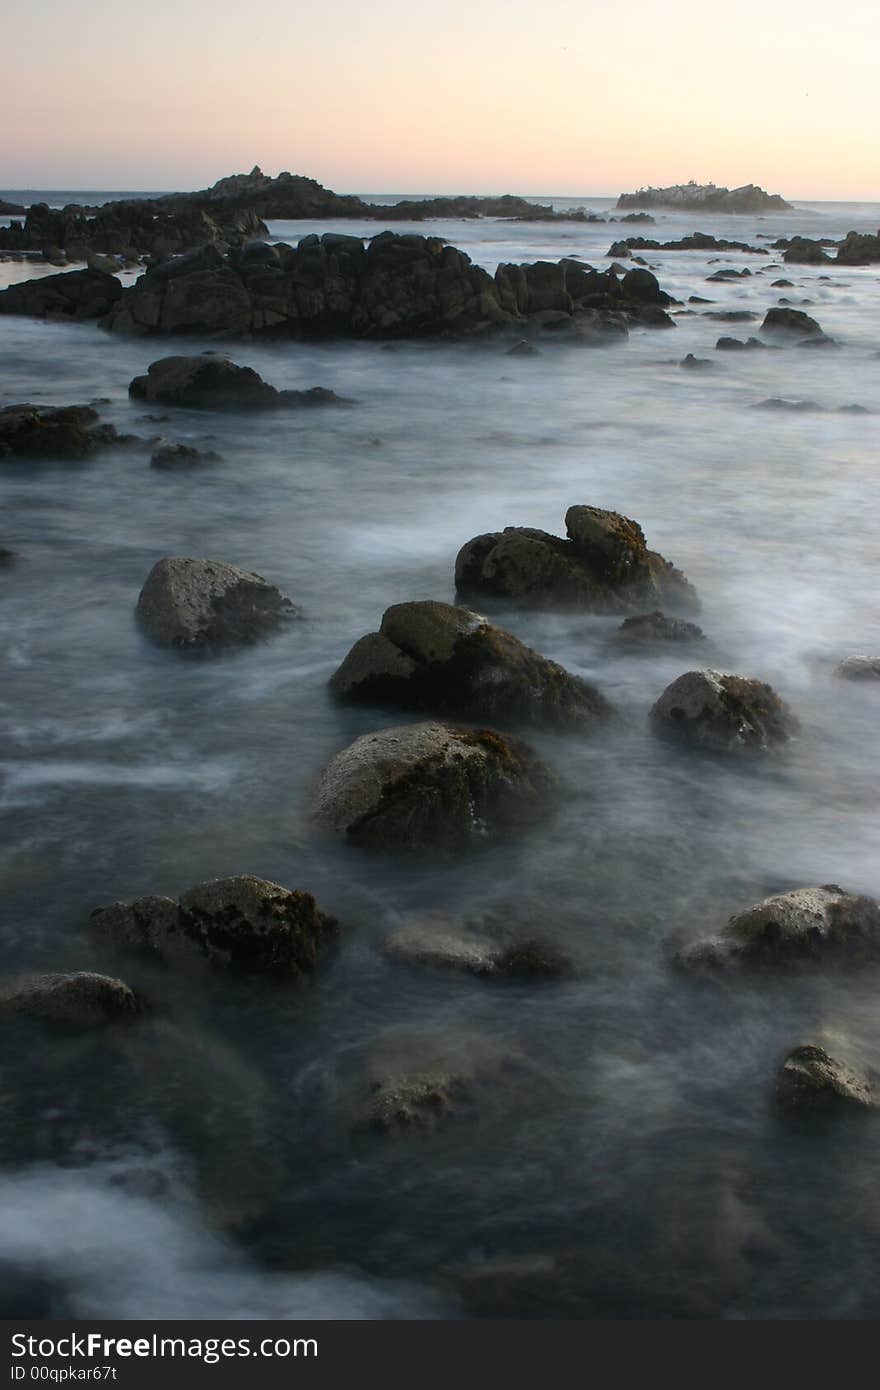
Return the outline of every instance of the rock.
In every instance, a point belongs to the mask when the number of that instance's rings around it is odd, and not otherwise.
[[[760,331],[770,334],[792,336],[801,339],[826,337],[818,322],[801,310],[790,308],[776,308],[768,309]]]
[[[126,949],[146,949],[168,959],[197,957],[217,966],[239,972],[295,977],[314,972],[325,950],[338,938],[339,922],[319,910],[312,895],[248,875],[240,875],[201,883],[185,893],[177,904],[169,898],[147,897],[127,903],[117,902],[91,912],[89,930],[107,944]]]
[[[11,567],[15,562],[17,558],[16,552],[8,548],[0,546],[0,568],[4,568]]]
[[[365,1080],[369,1098],[356,1119],[356,1127],[390,1135],[433,1130],[440,1122],[472,1110],[477,1101],[480,1088],[502,1086],[510,1073],[517,1069],[518,1058],[481,1037],[401,1033],[388,1038],[374,1050],[367,1062]]]
[[[26,315],[41,318],[80,321],[97,319],[107,315],[123,293],[122,285],[116,276],[99,271],[83,270],[42,277],[12,285],[0,292],[0,314]]]
[[[850,230],[843,242],[839,243],[836,260],[836,264],[845,265],[866,265],[880,261],[880,231],[877,235],[861,234]]]
[[[90,1028],[132,1017],[139,1013],[140,1005],[134,992],[120,980],[90,972],[74,972],[26,976],[0,985],[0,1018],[26,1017]]]
[[[679,619],[670,618],[658,610],[651,613],[638,615],[625,619],[617,631],[616,638],[621,643],[642,645],[661,642],[692,642],[705,640],[705,635],[698,625]]]
[[[318,826],[359,845],[388,852],[417,851],[439,852],[470,847],[489,841],[494,835],[530,824],[544,815],[556,781],[530,748],[487,730],[467,730],[436,723],[421,723],[364,735],[334,757],[322,772],[313,798],[313,815]]]
[[[195,447],[172,441],[162,440],[153,451],[150,462],[152,468],[169,470],[189,467],[218,461],[220,456],[215,451],[202,451]]]
[[[792,288],[794,284],[790,280],[783,278],[771,282],[771,287],[776,288]]]
[[[12,202],[6,200],[0,199],[0,215],[4,216],[13,216],[24,215],[27,209],[22,205]]]
[[[684,369],[706,372],[713,369],[714,365],[710,359],[698,358],[689,352],[679,365]]]
[[[781,398],[769,398],[754,404],[751,408],[769,410],[777,412],[792,412],[797,413],[822,411],[823,407],[814,402],[806,400],[798,400],[794,401]]]
[[[859,655],[846,658],[837,665],[834,674],[839,677],[850,680],[880,680],[880,657],[874,657]]]
[[[149,637],[160,645],[191,649],[224,648],[250,644],[270,635],[286,621],[299,615],[289,599],[260,576],[222,562],[189,558],[164,558],[154,565],[141,591],[136,608],[137,619]]]
[[[703,967],[784,965],[798,963],[813,964],[826,959],[857,961],[876,958],[880,952],[880,906],[871,898],[852,894],[837,885],[827,884],[817,887],[805,887],[769,897],[730,918],[717,936],[698,940],[684,948],[677,957],[683,965]]]
[[[672,207],[680,210],[713,211],[728,213],[752,213],[792,211],[793,207],[777,194],[770,194],[751,183],[732,190],[712,184],[700,185],[692,182],[663,188],[643,188],[634,193],[620,195],[616,207],[621,208],[649,209],[656,207]]]
[[[485,931],[438,916],[425,915],[393,932],[383,943],[383,952],[390,959],[408,966],[450,969],[483,977],[504,978],[530,978],[567,976],[573,973],[573,964],[570,958],[551,943],[535,939],[516,939],[500,940]]]
[[[821,243],[807,238],[796,236],[790,242],[783,255],[783,261],[787,263],[814,264],[831,264],[831,259],[826,253]]]
[[[518,601],[529,606],[599,612],[633,612],[658,601],[689,610],[700,607],[695,591],[681,572],[655,552],[649,551],[639,524],[615,512],[587,506],[571,507],[566,514],[567,540],[534,529],[508,527],[502,532],[479,536],[466,543],[456,558],[455,581],[460,597]]]
[[[286,407],[303,404],[341,403],[334,393],[322,388],[314,388],[309,391],[280,391],[266,382],[251,368],[238,366],[227,358],[216,354],[163,358],[151,364],[146,375],[134,378],[129,387],[129,395],[140,400],[200,409],[260,409]]]
[[[713,751],[742,754],[765,754],[778,745],[785,744],[798,729],[797,722],[788,707],[768,685],[753,679],[714,670],[708,669],[687,672],[667,687],[651,711],[651,724],[655,733]]]
[[[718,339],[716,343],[716,350],[744,350],[765,349],[767,346],[758,339],[754,337],[750,337],[744,342],[733,337],[723,336]]]
[[[331,679],[330,688],[341,698],[473,719],[567,728],[586,727],[610,711],[607,703],[597,690],[468,609],[431,601],[397,604],[385,612],[379,631],[359,640]]]
[[[507,355],[524,356],[532,356],[539,355],[540,351],[534,344],[525,339],[521,339],[512,345],[507,351]]]
[[[89,406],[47,407],[25,403],[0,409],[0,458],[67,460],[79,460],[91,457],[102,447],[129,444],[133,437],[119,435],[112,425],[99,425],[99,413]]]
[[[864,1110],[877,1108],[877,1100],[869,1078],[830,1056],[822,1047],[814,1044],[804,1044],[793,1049],[785,1059],[777,1075],[777,1099],[785,1110],[805,1115],[841,1110]]]

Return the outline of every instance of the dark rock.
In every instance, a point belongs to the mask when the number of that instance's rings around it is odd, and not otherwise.
[[[136,610],[138,619],[147,635],[160,645],[193,649],[216,649],[253,643],[272,633],[286,621],[299,615],[290,601],[260,576],[221,562],[189,558],[164,558],[154,565],[140,593]]]
[[[792,281],[782,278],[784,279],[779,279],[772,282],[771,287],[778,288],[790,288],[794,286]]]
[[[0,292],[0,314],[26,315],[40,318],[81,321],[101,318],[108,314],[123,294],[123,288],[117,276],[94,270],[83,270],[42,277],[12,285]]]
[[[105,943],[121,949],[145,949],[172,961],[196,958],[233,971],[294,977],[315,971],[322,954],[338,937],[339,922],[319,910],[311,894],[291,890],[248,874],[204,882],[186,892],[177,904],[168,898],[147,897],[127,903],[117,902],[91,912],[90,931]]]
[[[835,264],[848,265],[865,265],[880,261],[880,230],[877,235],[863,234],[851,231],[839,245]]]
[[[783,261],[787,263],[814,264],[826,264],[831,263],[831,259],[825,252],[821,243],[802,237],[793,237],[783,255]]]
[[[539,350],[534,344],[527,340],[522,339],[511,346],[507,351],[507,355],[524,356],[532,356],[539,355]]]
[[[768,310],[762,325],[762,331],[769,334],[792,336],[802,339],[814,337],[825,338],[824,333],[817,321],[813,319],[801,310],[775,307]]]
[[[131,443],[131,436],[120,436],[112,425],[99,425],[98,412],[88,406],[50,407],[22,404],[0,409],[0,458],[80,460],[91,457],[102,447]]]
[[[707,669],[687,672],[667,687],[651,711],[651,724],[655,732],[711,751],[749,755],[764,754],[777,745],[784,744],[797,730],[797,722],[788,707],[766,683],[736,675]]]
[[[733,280],[745,277],[750,277],[752,273],[750,269],[744,268],[738,270],[733,268],[725,268],[717,271],[707,277],[707,282]]]
[[[616,207],[621,208],[637,208],[672,207],[680,210],[713,211],[729,213],[758,213],[794,210],[778,193],[772,195],[751,183],[732,190],[712,184],[699,185],[692,181],[686,184],[660,188],[643,188],[634,193],[620,195]]]
[[[860,655],[846,658],[837,665],[834,674],[839,677],[850,680],[862,681],[880,680],[880,657]]]
[[[368,1098],[356,1120],[356,1127],[388,1135],[400,1135],[432,1130],[440,1123],[473,1110],[477,1104],[481,1087],[497,1088],[517,1066],[517,1056],[480,1037],[401,1033],[387,1038],[375,1049],[368,1060],[365,1079]]]
[[[0,985],[0,1019],[22,1017],[39,1019],[89,1028],[132,1017],[141,1010],[135,993],[120,980],[89,972],[74,973],[31,975]]]
[[[342,698],[476,720],[569,728],[589,726],[610,711],[607,702],[593,687],[536,653],[513,636],[466,609],[435,601],[398,604],[385,611],[379,632],[368,634],[357,642],[330,681],[331,689]]]
[[[746,342],[732,337],[724,336],[717,340],[716,345],[716,350],[729,351],[743,350],[747,349],[750,350],[766,348],[766,344],[762,343],[758,338],[750,337]]]
[[[218,461],[220,456],[215,451],[202,451],[195,447],[178,442],[162,440],[152,452],[150,463],[152,468],[169,470],[185,468]]]
[[[134,399],[199,409],[266,409],[301,405],[339,403],[335,394],[322,388],[314,388],[309,391],[280,391],[264,381],[252,368],[239,366],[224,356],[208,354],[199,356],[177,356],[160,359],[149,366],[147,375],[133,378],[128,392]]]
[[[696,966],[812,964],[829,958],[856,961],[876,958],[880,949],[880,906],[873,899],[849,893],[836,884],[806,887],[770,897],[731,917],[718,935],[693,942],[679,954],[681,964]]]
[[[697,371],[705,371],[712,370],[714,366],[710,359],[698,358],[689,352],[680,364],[682,368]]]
[[[465,730],[434,723],[421,723],[364,735],[334,757],[321,774],[314,797],[313,812],[317,825],[364,847],[391,852],[415,850],[433,852],[465,848],[487,841],[494,834],[526,825],[544,816],[554,784],[553,776],[528,747],[487,730]]]
[[[658,601],[693,610],[699,606],[695,592],[682,573],[656,553],[648,550],[639,524],[614,512],[583,506],[570,508],[566,515],[567,540],[533,529],[508,527],[502,532],[478,536],[464,545],[456,560],[455,581],[462,598],[476,597],[511,600],[543,608],[567,608],[596,612],[632,612]]]
[[[751,408],[769,410],[777,412],[791,412],[798,413],[820,411],[824,408],[814,402],[802,400],[793,401],[782,398],[769,398],[756,404]]]
[[[658,610],[651,613],[632,616],[624,620],[616,634],[617,641],[625,643],[643,645],[653,643],[705,641],[705,635],[698,625],[680,619],[670,618]]]
[[[0,546],[0,568],[4,568],[11,567],[15,562],[17,557],[14,551],[5,547]]]
[[[777,1099],[783,1108],[804,1116],[841,1110],[864,1110],[877,1108],[877,1100],[869,1078],[830,1056],[823,1048],[814,1044],[807,1044],[796,1047],[788,1054],[777,1075]]]

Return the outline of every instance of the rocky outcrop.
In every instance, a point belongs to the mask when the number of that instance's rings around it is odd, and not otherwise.
[[[97,270],[88,269],[46,276],[14,284],[0,292],[0,314],[23,315],[45,319],[74,321],[97,320],[109,314],[123,293],[122,285],[116,277]]]
[[[133,1017],[139,1013],[140,1005],[134,992],[121,980],[90,972],[75,972],[24,976],[13,981],[0,984],[0,1020],[16,1017],[38,1019],[86,1028],[95,1027]]]
[[[0,409],[0,459],[80,460],[93,456],[99,449],[113,445],[125,445],[132,442],[132,436],[119,435],[113,426],[99,423],[99,412],[88,406],[46,407],[26,403]]]
[[[784,744],[797,732],[798,724],[790,709],[768,685],[756,680],[710,669],[687,672],[669,685],[651,710],[651,725],[655,733],[710,751],[743,755],[763,755]]]
[[[784,1110],[806,1117],[840,1111],[863,1111],[877,1108],[877,1098],[869,1077],[829,1055],[825,1049],[809,1042],[794,1048],[785,1059],[778,1073],[776,1087],[777,1099]]]
[[[661,188],[643,188],[634,193],[620,195],[616,206],[620,208],[647,209],[658,207],[671,207],[679,210],[710,211],[729,213],[757,213],[791,211],[793,207],[777,194],[770,194],[752,183],[731,190],[711,184],[699,185],[692,181],[688,183]]]
[[[679,619],[671,618],[657,610],[647,614],[641,614],[625,619],[616,633],[616,640],[623,645],[643,647],[648,645],[673,643],[691,643],[705,640],[705,636],[699,625]]]
[[[759,248],[748,243],[716,237],[712,235],[698,232],[681,238],[664,242],[639,236],[631,236],[614,243],[607,254],[609,256],[626,256],[633,250],[698,252],[739,251],[766,256],[770,252],[765,248]]]
[[[24,222],[0,230],[0,250],[58,252],[69,262],[85,261],[92,255],[112,255],[134,264],[140,256],[167,256],[211,243],[235,245],[268,232],[263,222],[251,208],[214,205],[209,209],[194,202],[144,199],[113,201],[91,210],[74,203],[58,210],[41,203],[31,205]]]
[[[768,310],[761,326],[761,331],[768,334],[793,338],[800,341],[807,339],[824,339],[826,336],[818,322],[803,311],[787,307],[775,307]]]
[[[123,950],[145,950],[171,961],[197,959],[230,971],[294,977],[311,973],[339,934],[338,921],[319,910],[312,895],[248,875],[241,875],[204,882],[189,890],[176,903],[170,898],[147,897],[128,902],[116,902],[92,911],[89,929],[104,945]]]
[[[670,301],[649,271],[634,271],[620,278],[611,270],[600,272],[575,260],[499,266],[493,277],[439,238],[383,232],[365,244],[360,238],[334,233],[305,236],[296,247],[251,245],[227,255],[194,256],[151,267],[122,297],[103,323],[113,331],[136,333],[215,333],[320,339],[340,337],[375,338],[468,337],[501,331],[521,337],[524,330],[572,334],[589,342],[625,336],[628,323],[667,327],[672,321],[663,309]]]
[[[273,633],[284,623],[298,615],[292,603],[275,587],[258,575],[221,562],[204,559],[166,557],[155,564],[141,590],[136,609],[137,618],[146,634],[159,645],[194,650],[211,650],[251,644]]]
[[[880,681],[880,656],[857,655],[846,658],[837,665],[834,674],[843,679],[858,681]]]
[[[656,552],[648,550],[641,527],[634,521],[615,512],[588,506],[573,506],[566,513],[568,540],[531,528],[508,527],[503,531],[479,536],[466,543],[457,556],[455,571],[456,585],[461,597],[515,601],[529,606],[608,613],[638,612],[654,602],[694,611],[699,605],[695,591],[683,574]]]
[[[793,237],[783,254],[783,261],[787,263],[802,264],[832,264],[832,258],[828,256],[822,244],[809,238]]]
[[[610,711],[607,702],[594,688],[471,611],[436,601],[397,604],[385,611],[379,631],[360,638],[329,682],[339,698],[502,724],[519,723],[548,727],[575,728],[589,726]]]
[[[302,391],[279,390],[264,381],[252,368],[239,366],[223,355],[208,353],[196,356],[175,356],[159,359],[149,366],[147,374],[134,378],[129,387],[130,397],[147,402],[199,409],[270,409],[342,403],[334,393],[322,387]]]
[[[880,231],[875,235],[858,233],[851,230],[842,242],[838,244],[836,264],[854,266],[871,264],[880,261]]]
[[[416,851],[434,853],[480,845],[505,832],[530,824],[545,814],[556,779],[529,747],[485,729],[467,730],[436,723],[419,723],[364,735],[334,757],[321,774],[313,798],[313,813],[316,825],[357,845],[388,852]]]
[[[826,960],[857,961],[880,958],[880,906],[874,899],[850,893],[836,884],[802,888],[769,897],[730,918],[718,935],[693,942],[680,952],[678,959],[684,965],[702,967],[785,965],[800,963],[813,964]]]
[[[23,215],[27,212],[25,206],[20,204],[0,199],[0,215],[5,216],[14,216]]]
[[[718,339],[715,345],[716,350],[727,351],[753,350],[758,349],[766,349],[766,345],[758,339],[754,337],[750,337],[744,341],[728,336],[723,336]]]

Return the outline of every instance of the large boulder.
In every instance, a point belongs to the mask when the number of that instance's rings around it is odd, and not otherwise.
[[[833,263],[820,242],[797,236],[792,238],[783,255],[783,261],[787,263],[804,264],[828,264]]]
[[[857,1071],[833,1057],[823,1048],[815,1044],[808,1043],[796,1047],[788,1054],[778,1072],[776,1090],[778,1101],[785,1110],[804,1117],[845,1110],[863,1111],[877,1108],[877,1098],[868,1076]]]
[[[0,458],[75,460],[91,457],[103,446],[131,443],[131,436],[120,436],[112,425],[100,425],[98,412],[91,407],[83,405],[52,407],[24,403],[0,409]]]
[[[102,271],[87,269],[38,278],[12,285],[0,292],[0,314],[26,315],[42,318],[80,321],[97,319],[107,315],[123,294],[122,285],[116,276]]]
[[[610,710],[605,700],[594,688],[469,610],[440,602],[424,601],[394,605],[385,612],[378,632],[359,639],[330,681],[331,689],[342,698],[481,720],[567,727],[586,726]]]
[[[851,230],[839,245],[836,260],[836,264],[849,265],[866,265],[880,261],[880,230],[876,235],[868,234],[861,234]]]
[[[456,587],[462,598],[476,597],[515,601],[529,606],[611,613],[640,611],[654,603],[693,611],[700,606],[694,588],[680,571],[656,552],[648,550],[642,530],[636,522],[615,512],[589,506],[572,506],[566,514],[567,540],[532,528],[507,527],[504,531],[479,536],[466,543],[457,556],[455,570]]]
[[[187,891],[178,902],[163,897],[147,897],[128,902],[116,902],[92,911],[89,929],[106,944],[121,949],[142,949],[171,960],[196,958],[230,970],[293,977],[314,972],[325,949],[336,939],[340,927],[335,919],[319,910],[312,896],[246,874],[204,882]]]
[[[252,644],[271,634],[285,622],[299,615],[290,600],[260,576],[225,563],[203,558],[162,558],[153,567],[140,593],[136,609],[137,617],[143,629],[159,645],[190,649],[217,649]]]
[[[786,307],[775,307],[768,310],[761,326],[761,332],[778,336],[784,336],[802,341],[806,339],[821,339],[826,336],[818,322],[802,310]]]
[[[200,409],[270,409],[303,405],[339,404],[339,399],[334,393],[323,388],[313,388],[303,391],[279,390],[264,381],[252,368],[239,366],[222,355],[211,353],[195,356],[172,356],[155,361],[149,366],[147,374],[133,378],[128,393],[134,398],[148,402]]]
[[[333,758],[321,774],[314,794],[313,813],[317,825],[358,845],[389,852],[419,851],[440,852],[483,844],[495,834],[533,823],[545,813],[555,778],[527,745],[503,738],[491,731],[459,729],[436,723],[420,723],[363,735]]]
[[[793,713],[769,685],[753,679],[709,669],[686,672],[668,686],[651,710],[651,725],[656,733],[711,751],[742,754],[763,754],[784,743],[797,731],[798,725]]]
[[[19,1017],[45,1020],[87,1028],[100,1026],[136,1015],[140,1010],[138,999],[132,990],[121,980],[90,972],[29,975],[0,985],[0,1019]]]
[[[880,906],[874,899],[850,893],[837,885],[828,884],[816,887],[805,887],[769,897],[730,918],[718,935],[694,941],[680,952],[679,961],[688,966],[773,965],[789,963],[814,963],[826,959],[860,960],[877,958],[880,953]]]

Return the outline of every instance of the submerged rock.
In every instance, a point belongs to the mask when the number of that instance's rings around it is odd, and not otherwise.
[[[347,699],[503,723],[514,722],[561,727],[582,727],[607,714],[610,707],[597,690],[469,610],[440,602],[426,601],[394,605],[385,612],[379,631],[359,639],[330,681],[332,691]]]
[[[198,409],[270,409],[303,405],[341,404],[336,394],[323,388],[314,388],[304,391],[280,391],[264,381],[252,368],[239,366],[224,356],[211,353],[198,356],[173,356],[157,360],[150,365],[146,374],[132,379],[128,393],[135,399]]]
[[[0,1018],[23,1017],[63,1023],[87,1028],[100,1026],[139,1014],[140,1005],[135,993],[121,980],[91,972],[75,972],[25,976],[0,985]]]
[[[94,910],[90,917],[90,930],[108,944],[121,948],[148,950],[169,959],[197,956],[216,966],[241,972],[274,974],[293,977],[315,971],[322,954],[339,934],[339,922],[319,910],[312,896],[247,874],[200,883],[183,895],[178,903],[164,897],[147,897],[129,902],[117,902]]]
[[[681,642],[687,643],[705,640],[705,635],[699,625],[680,619],[670,618],[661,611],[657,610],[651,613],[636,615],[625,619],[617,630],[616,637],[619,642],[626,644],[637,644],[641,646],[652,643]]]
[[[820,886],[801,888],[767,898],[730,918],[717,936],[698,940],[683,949],[677,958],[684,965],[713,967],[732,965],[777,965],[789,963],[815,963],[827,958],[855,960],[876,959],[880,954],[880,906],[873,898],[852,894],[834,883]]]
[[[728,351],[751,350],[766,348],[766,344],[754,337],[750,337],[745,341],[728,336],[721,336],[715,344],[716,350]]]
[[[807,1115],[839,1110],[864,1110],[877,1108],[877,1100],[869,1078],[830,1056],[822,1047],[814,1044],[805,1044],[795,1048],[788,1054],[777,1075],[777,1097],[780,1104],[787,1110]]]
[[[292,603],[275,587],[258,575],[221,562],[190,558],[164,558],[154,565],[141,591],[136,608],[137,617],[146,634],[159,645],[190,649],[220,649],[254,643],[269,635],[298,614]]]
[[[12,285],[0,292],[0,314],[26,315],[40,318],[77,321],[98,319],[108,314],[123,294],[122,286],[117,276],[100,271],[87,269],[38,278]]]
[[[695,591],[683,574],[656,552],[649,551],[638,523],[615,512],[589,506],[572,506],[566,514],[567,540],[535,529],[508,527],[504,531],[479,536],[466,543],[457,556],[455,570],[456,586],[461,596],[513,600],[536,607],[570,609],[603,613],[633,611],[657,601],[693,611],[700,606]]]
[[[769,685],[753,679],[709,669],[686,672],[668,686],[651,710],[651,724],[656,733],[716,752],[744,754],[763,754],[784,743],[797,731],[798,725],[794,715]]]
[[[517,1066],[519,1059],[486,1039],[468,1035],[456,1037],[404,1033],[388,1038],[374,1050],[367,1063],[365,1079],[369,1097],[356,1118],[356,1128],[391,1135],[433,1130],[439,1123],[476,1108],[480,1089],[501,1086]]]
[[[880,680],[880,657],[874,657],[863,655],[847,657],[836,666],[834,674],[841,678],[858,681],[865,680],[869,681]]]
[[[334,757],[322,772],[314,795],[313,812],[316,824],[359,845],[388,852],[416,851],[437,852],[465,848],[484,842],[496,833],[530,824],[544,815],[556,779],[529,747],[488,730],[457,729],[440,723],[422,723],[364,735]]]
[[[98,412],[90,406],[47,407],[27,403],[10,406],[0,410],[0,458],[78,460],[92,457],[101,447],[130,444],[132,437],[119,435],[113,425],[100,425]]]
[[[163,440],[154,448],[150,461],[150,466],[160,470],[172,470],[197,466],[219,461],[220,456],[215,451],[203,451],[195,447],[178,442]]]
[[[383,952],[391,960],[414,967],[448,969],[483,977],[504,978],[530,978],[567,976],[574,971],[573,960],[552,943],[534,938],[517,937],[501,939],[488,933],[484,928],[476,928],[439,916],[423,915],[392,933],[383,944]]]

